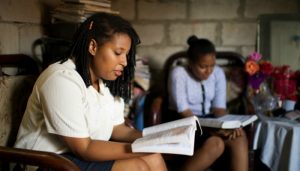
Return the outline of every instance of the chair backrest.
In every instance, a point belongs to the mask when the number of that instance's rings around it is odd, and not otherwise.
[[[26,167],[27,165],[36,167],[45,168],[52,170],[71,171],[78,171],[79,169],[75,164],[66,158],[54,153],[14,148],[13,146],[15,141],[21,120],[27,104],[27,101],[30,95],[35,82],[40,72],[37,63],[29,56],[18,54],[13,55],[0,55],[0,107],[0,123],[1,127],[0,132],[0,170],[31,170]],[[14,168],[10,167],[11,162],[17,164]]]
[[[38,67],[34,60],[30,57],[25,55],[19,54],[14,55],[0,55],[0,104],[1,108],[0,113],[0,123],[1,127],[0,132],[0,146],[7,146],[11,147],[14,144],[19,125],[26,107],[28,97],[31,93],[32,88],[37,77],[39,73]],[[13,73],[10,71],[14,71]]]
[[[44,69],[50,64],[56,61],[66,55],[67,55],[69,48],[71,45],[71,41],[64,39],[55,38],[47,37],[42,37],[44,38],[40,38],[35,41],[32,48],[33,53],[33,57],[36,59],[39,59],[36,51],[37,51],[38,48],[40,48],[42,55],[42,61],[40,61],[42,69]]]
[[[245,106],[244,98],[246,93],[247,79],[246,73],[244,71],[244,57],[236,52],[217,52],[216,57],[216,62],[224,71],[226,76],[227,84],[227,109],[229,113],[247,113],[247,106]],[[163,70],[163,85],[161,91],[157,93],[153,94],[149,93],[145,103],[145,126],[149,126],[157,124],[162,122],[163,119],[165,121],[169,119],[162,118],[167,115],[168,98],[167,83],[168,77],[171,69],[178,65],[187,65],[187,51],[180,51],[168,57],[164,65]]]

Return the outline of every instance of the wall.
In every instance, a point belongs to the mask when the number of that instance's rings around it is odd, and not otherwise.
[[[13,54],[17,53],[32,54],[31,48],[33,41],[42,36],[42,32],[41,23],[42,16],[41,9],[41,3],[36,0],[1,0],[0,3],[0,54]]]
[[[141,38],[142,42],[138,49],[139,55],[149,57],[152,70],[156,71],[160,70],[166,58],[171,54],[180,50],[186,49],[186,38],[192,34],[212,40],[216,45],[218,50],[227,50],[239,52],[245,56],[255,49],[257,26],[257,18],[260,14],[271,13],[300,13],[300,4],[299,0],[112,0],[112,8],[120,13],[120,15],[132,22]],[[42,24],[45,9],[43,5],[54,6],[59,3],[59,0],[0,0],[0,54],[15,53],[23,53],[31,55],[32,42],[43,35]]]
[[[256,45],[257,21],[257,17],[261,14],[284,13],[300,13],[300,4],[299,0],[113,0],[112,7],[116,10],[120,11],[120,15],[132,22],[141,38],[142,43],[138,50],[139,55],[143,56],[150,57],[151,66],[155,70],[159,70],[168,56],[173,53],[187,48],[186,39],[193,34],[199,37],[207,38],[214,42],[218,50],[228,50],[238,52],[245,56],[254,50]]]

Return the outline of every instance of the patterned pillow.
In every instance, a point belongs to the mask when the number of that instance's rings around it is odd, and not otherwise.
[[[0,76],[0,104],[1,108],[0,113],[0,123],[1,127],[0,132],[0,145],[5,146],[13,146],[18,130],[19,125],[26,107],[27,101],[30,94],[32,90],[33,85],[35,81],[36,77],[27,75],[21,75],[17,76]]]

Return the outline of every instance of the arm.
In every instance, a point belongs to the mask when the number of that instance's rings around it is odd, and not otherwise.
[[[183,67],[175,67],[170,73],[168,83],[168,88],[171,99],[173,100],[176,107],[178,113],[183,117],[185,117],[192,116],[193,114],[191,110],[189,108],[187,100],[186,85],[187,87],[186,82],[185,77],[186,79],[185,71]]]
[[[215,96],[212,102],[212,113],[217,117],[219,117],[224,115],[227,113],[226,108],[226,79],[224,71],[220,68],[216,66],[217,67],[215,73],[214,73],[216,77],[215,88]]]
[[[184,110],[183,112],[179,113],[182,117],[186,117],[193,116],[193,114],[191,110],[189,109]]]
[[[127,126],[123,123],[124,124],[117,125],[114,127],[111,139],[115,141],[128,142],[132,142],[138,138],[142,137],[142,133],[139,131],[135,129],[131,128]]]
[[[218,70],[216,74],[217,78],[215,91],[216,96],[213,101],[212,107],[212,111],[215,116],[218,117],[222,116],[227,114],[226,107],[226,79],[224,71],[220,68],[218,68]],[[220,136],[230,140],[230,139],[234,139],[242,135],[242,128],[238,128],[240,129],[235,129],[231,130],[223,129],[217,130],[216,133]]]
[[[142,133],[135,129],[128,127],[123,123],[114,127],[111,139],[112,141],[106,141],[92,140],[89,138],[78,138],[66,137],[62,136],[64,141],[71,149],[73,153],[81,157],[86,160],[91,161],[98,161],[113,160],[124,159],[133,157],[142,156],[142,153],[132,153],[131,148],[131,143],[120,143],[123,142],[132,142],[136,139],[142,137]],[[121,141],[119,142],[112,142],[114,141]]]
[[[44,117],[47,129],[48,132],[56,135],[63,141],[56,140],[57,143],[65,143],[65,146],[69,149],[76,155],[88,161],[98,161],[111,160],[124,159],[144,155],[132,153],[130,144],[126,143],[121,143],[104,140],[92,140],[90,136],[87,119],[84,114],[85,108],[87,102],[83,92],[86,88],[85,85],[78,84],[63,73],[59,76],[55,77],[51,77],[43,87],[41,87],[41,93],[40,97],[43,108]],[[58,91],[56,90],[60,90],[60,93],[52,93]]]
[[[223,116],[223,115],[227,114],[227,112],[225,108],[219,108],[213,107],[212,109],[212,113],[217,117]]]

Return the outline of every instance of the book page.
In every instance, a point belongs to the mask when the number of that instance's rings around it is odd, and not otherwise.
[[[257,120],[257,116],[255,115],[240,115],[232,114],[228,114],[226,115],[221,117],[220,120],[225,121],[239,121],[243,127],[251,123],[256,120]]]
[[[157,125],[156,125],[149,127],[143,129],[143,136],[146,136],[150,134],[158,132],[163,131],[170,129],[187,125],[193,125],[196,129],[196,123],[198,123],[200,127],[200,124],[197,117],[196,116],[192,116],[190,117],[189,117],[173,121]]]
[[[232,114],[228,114],[218,118],[199,118],[200,123],[202,126],[218,128],[228,129],[232,129],[242,127],[247,125],[251,123],[257,119],[257,116],[255,115],[240,115]]]
[[[172,143],[168,144],[161,144],[153,146],[142,147],[136,148],[134,152],[152,153],[161,153],[176,154],[187,155],[192,156],[194,152],[194,150],[193,145],[189,144],[179,143]]]
[[[183,126],[167,130],[156,133],[150,134],[144,137],[137,139],[133,142],[133,145],[140,146],[155,145],[159,144],[170,143],[187,142],[189,137],[188,137],[191,133],[195,132],[195,128],[193,126],[189,126],[185,125],[187,126]]]
[[[227,128],[239,128],[241,126],[241,122],[239,121],[234,120],[234,121],[229,120],[227,121],[223,121],[218,118],[200,118],[199,120],[201,125],[205,127],[222,128],[226,129]]]
[[[195,126],[194,128],[192,125],[188,125],[180,127],[171,129],[172,130],[167,130],[156,133],[151,134],[142,138],[137,139],[132,145],[132,151],[135,152],[148,152],[155,153],[153,152],[162,153],[182,154],[185,155],[192,155],[194,150]]]

